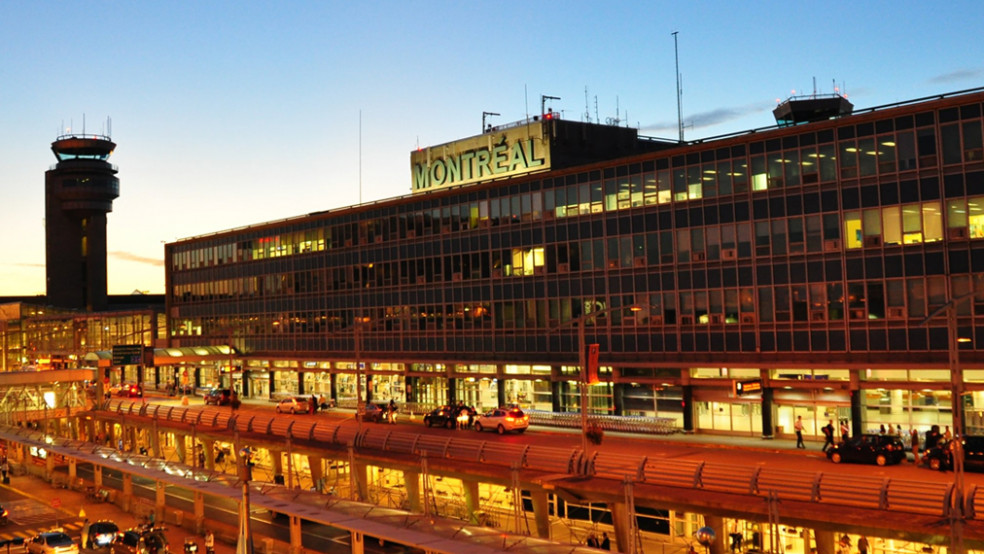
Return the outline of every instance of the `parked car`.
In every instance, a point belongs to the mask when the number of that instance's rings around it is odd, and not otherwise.
[[[309,397],[294,396],[281,399],[276,406],[276,413],[288,413],[292,414],[303,413],[308,413],[310,410]]]
[[[206,405],[224,406],[229,404],[231,400],[231,393],[229,389],[216,389],[209,389],[203,396]]]
[[[925,451],[922,455],[922,463],[934,470],[940,470],[953,469],[953,458],[954,440],[940,441],[936,446]],[[962,441],[964,456],[964,468],[969,471],[984,472],[984,436],[966,435]]]
[[[79,554],[79,548],[69,535],[60,530],[54,530],[38,534],[29,541],[26,549],[29,554]]]
[[[128,384],[122,384],[117,391],[117,395],[121,397],[132,397],[130,398],[138,397],[136,398],[143,397],[143,389],[141,385],[134,383]]]
[[[82,548],[91,549],[106,547],[110,546],[118,533],[119,529],[115,522],[105,520],[101,520],[92,522],[88,521],[82,527],[80,542]]]
[[[386,421],[386,413],[379,405],[372,403],[367,403],[364,408],[364,412],[363,421],[378,423],[382,423]]]
[[[900,438],[894,435],[864,434],[835,445],[827,450],[827,458],[834,463],[848,462],[876,464],[880,466],[899,463],[906,458],[905,448]]]
[[[163,554],[169,552],[169,547],[167,539],[162,530],[157,528],[148,530],[141,528],[136,529],[131,529],[117,535],[111,546],[110,554]]]
[[[495,430],[500,434],[513,431],[519,433],[523,433],[529,426],[529,415],[525,414],[520,408],[497,408],[480,415],[476,419],[474,423],[474,427],[476,431],[490,430]]]
[[[433,410],[429,413],[425,415],[423,419],[424,423],[427,427],[442,426],[452,429],[456,426],[456,416],[454,408],[450,406],[442,406]]]

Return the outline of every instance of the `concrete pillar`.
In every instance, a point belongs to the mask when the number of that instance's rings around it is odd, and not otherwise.
[[[203,445],[205,456],[205,468],[210,471],[215,471],[215,441],[211,439],[202,438],[201,441]]]
[[[283,461],[284,451],[272,449],[268,450],[271,463],[271,468],[274,476],[284,477]]]
[[[355,488],[357,500],[364,501],[369,498],[368,489],[368,466],[364,463],[356,462],[350,466],[351,474],[350,479],[351,481],[350,486]]]
[[[421,501],[420,484],[420,472],[412,470],[404,470],[403,472],[408,501],[408,508],[410,512],[417,513],[422,513],[423,509]]]
[[[707,549],[707,554],[723,554],[728,544],[729,536],[728,538],[723,518],[719,516],[704,514],[704,522],[705,526],[710,527],[715,533],[716,539]]]
[[[620,552],[628,552],[627,547],[633,539],[630,535],[631,526],[629,525],[628,512],[626,504],[621,502],[608,504],[612,515],[612,520],[614,531],[612,550]]]
[[[102,466],[95,465],[93,473],[94,485],[96,489],[102,487]]]
[[[193,496],[194,506],[195,529],[196,533],[201,534],[205,532],[204,495],[202,492],[195,491]]]
[[[290,516],[289,524],[290,530],[290,550],[291,554],[299,554],[303,551],[302,544],[302,538],[301,519],[296,516]]]
[[[819,530],[814,529],[813,532],[816,542],[817,554],[835,554],[836,550],[836,543],[835,534],[833,531]]]
[[[75,483],[77,478],[77,460],[73,458],[68,458],[68,467],[69,481],[70,485]]]
[[[156,481],[155,512],[155,521],[160,522],[165,522],[166,494],[166,484],[162,481]]]
[[[122,491],[121,506],[124,511],[130,511],[132,504],[133,492],[132,475],[125,472],[122,476]]]
[[[481,507],[479,488],[479,481],[472,479],[464,479],[462,483],[464,490],[466,505],[466,509],[468,514],[469,522],[473,524],[477,523],[477,512],[479,512]]]
[[[50,482],[52,480],[54,472],[54,454],[50,450],[47,454],[45,461],[45,479]]]
[[[892,389],[890,392],[890,410],[891,414],[896,415],[902,413],[903,409],[904,402],[903,397],[903,391],[900,389]]]
[[[364,554],[364,536],[361,532],[351,531],[351,554]]]
[[[531,491],[536,528],[538,537],[549,540],[550,536],[550,528],[549,501],[547,491],[540,489],[535,489]]]
[[[314,455],[308,455],[307,457],[310,475],[314,485],[319,492],[323,492],[323,487],[321,486],[324,476],[322,458]]]
[[[175,445],[178,463],[187,463],[187,459],[186,436],[184,435],[179,435],[175,434]]]
[[[150,448],[152,452],[152,456],[159,458],[163,457],[161,449],[160,438],[160,434],[157,428],[157,424],[155,419],[153,428],[151,431],[151,443]]]

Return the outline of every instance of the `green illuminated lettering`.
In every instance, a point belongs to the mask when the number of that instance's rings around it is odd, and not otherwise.
[[[461,160],[460,156],[456,156],[447,160],[447,173],[448,171],[447,179],[448,183],[453,183],[461,180]]]
[[[504,163],[508,160],[506,159],[507,144],[503,143],[493,147],[491,154],[492,158],[492,170],[494,174],[502,173],[508,170]]]
[[[475,152],[477,167],[477,173],[476,178],[480,178],[486,175],[493,175],[493,172],[490,167],[491,156],[489,150],[479,150]]]
[[[413,190],[422,190],[430,187],[428,176],[429,176],[429,168],[424,164],[416,164],[413,169]]]
[[[509,167],[509,171],[515,171],[521,168],[525,168],[527,164],[526,155],[523,149],[523,145],[522,141],[518,141],[512,145],[510,154]]]
[[[527,167],[530,168],[537,167],[545,164],[545,160],[543,157],[537,157],[535,151],[535,144],[534,139],[527,139],[527,151],[528,155],[527,162]]]
[[[433,162],[431,165],[429,173],[431,186],[441,186],[444,184],[447,177],[447,169],[444,161],[439,159]]]
[[[475,156],[474,151],[466,151],[460,155],[461,162],[462,174],[462,178],[466,181],[473,179],[475,174],[473,164],[473,160]]]

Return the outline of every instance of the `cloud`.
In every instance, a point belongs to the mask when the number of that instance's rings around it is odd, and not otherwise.
[[[690,130],[709,127],[748,116],[770,111],[772,106],[766,107],[758,103],[741,107],[729,108],[722,108],[688,115],[684,117],[685,130]],[[663,133],[677,134],[677,122],[658,122],[642,126],[642,130],[649,132],[656,131]]]
[[[979,80],[982,73],[982,69],[962,69],[935,76],[929,80],[930,83],[939,84],[944,84],[962,81],[975,80]]]
[[[164,267],[164,260],[161,258],[150,258],[127,252],[114,251],[107,254],[118,260],[145,264],[157,267]]]

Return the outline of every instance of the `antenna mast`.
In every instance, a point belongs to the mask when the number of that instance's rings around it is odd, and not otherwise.
[[[590,108],[588,92],[588,88],[589,87],[585,86],[585,106],[586,110],[584,115],[585,117],[585,122],[590,123],[591,121],[590,112]]]
[[[681,78],[679,70],[678,45],[677,40],[678,32],[676,31],[672,33],[674,40],[675,57],[676,67],[676,83],[677,93],[678,115],[678,123],[679,141],[684,143],[684,128],[682,118],[682,97]]]

